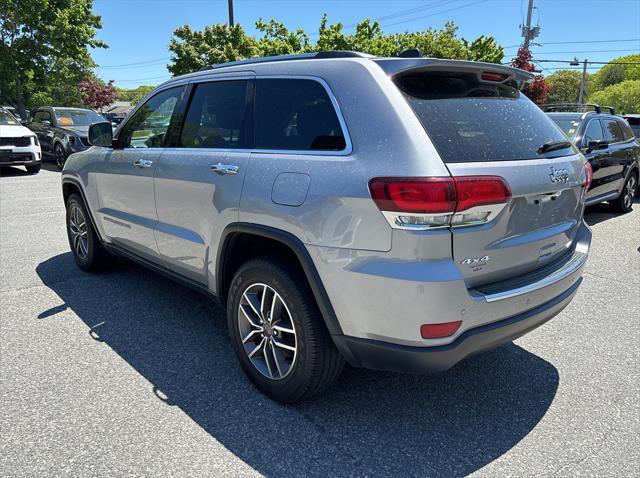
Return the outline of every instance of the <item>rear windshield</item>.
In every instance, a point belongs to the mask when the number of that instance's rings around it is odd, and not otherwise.
[[[557,157],[575,153],[575,149],[571,146],[558,149],[554,148],[545,153],[538,152],[542,144],[567,141],[562,131],[533,103],[513,85],[498,83],[480,82],[476,73],[431,72],[407,73],[394,80],[420,120],[443,160],[448,163],[521,160]]]
[[[550,117],[570,139],[574,140],[576,136],[581,123],[580,117],[569,117],[563,116],[559,117],[555,115],[550,116]]]

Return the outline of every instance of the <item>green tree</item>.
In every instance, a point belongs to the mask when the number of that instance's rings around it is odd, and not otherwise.
[[[263,37],[257,41],[257,49],[255,54],[258,56],[272,56],[298,53],[306,50],[309,45],[309,39],[305,32],[301,29],[294,31],[289,31],[283,24],[272,19],[268,23],[259,18],[255,25],[257,30],[263,33]]]
[[[26,105],[31,105],[33,96],[37,93],[54,96],[74,96],[68,91],[77,89],[77,81],[68,83],[52,77],[59,70],[64,70],[64,75],[78,79],[87,74],[94,65],[88,49],[106,47],[104,43],[95,38],[96,32],[102,26],[100,17],[92,13],[93,0],[0,0],[0,102],[14,104],[22,115]],[[67,88],[65,94],[60,90]]]
[[[129,102],[134,106],[156,87],[147,85],[142,85],[134,89],[130,89],[116,88],[117,96],[118,101],[125,101]]]
[[[237,24],[231,27],[226,24],[215,24],[207,27],[202,31],[192,30],[188,25],[180,26],[174,33],[169,45],[169,49],[172,53],[171,62],[167,67],[172,74],[179,75],[196,71],[207,65],[238,60],[256,56],[258,52],[255,39],[247,35],[241,25]]]
[[[353,50],[380,56],[394,56],[406,49],[417,48],[426,56],[500,63],[504,55],[503,48],[496,43],[493,37],[480,36],[471,42],[457,36],[458,27],[450,21],[440,30],[430,28],[420,32],[407,32],[389,35],[384,33],[378,22],[366,19],[357,24],[353,34],[345,34],[342,23],[329,24],[326,13],[321,19],[316,43],[310,42],[309,37],[302,29],[290,30],[282,23],[272,19],[267,22],[261,19],[256,22],[256,28],[263,35],[257,39],[247,35],[239,24],[233,27],[223,24],[208,26],[202,31],[194,31],[188,26],[179,27],[175,32],[169,47],[173,54],[168,70],[175,75],[196,71],[206,65],[260,56],[267,56],[316,51],[343,50]]]
[[[594,90],[600,90],[612,85],[620,83],[626,80],[640,80],[640,54],[635,54],[617,58],[613,60],[608,64],[602,67],[594,76]]]
[[[615,107],[618,112],[631,113],[640,113],[640,80],[626,80],[607,87],[599,91],[594,92],[589,98],[590,102]]]
[[[576,70],[559,70],[554,73],[546,77],[546,81],[551,85],[552,89],[547,99],[547,103],[573,103],[578,101],[580,85],[582,73]],[[591,91],[591,75],[587,75],[586,82],[586,92],[588,97]]]

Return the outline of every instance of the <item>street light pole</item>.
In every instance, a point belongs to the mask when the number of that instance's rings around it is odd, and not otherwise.
[[[587,66],[588,62],[587,59],[584,59],[583,66],[583,70],[580,85],[578,104],[583,104],[584,102],[585,90],[586,84],[586,80]]]
[[[233,4],[233,0],[228,0],[228,4],[229,22],[229,26],[232,27],[234,26]]]

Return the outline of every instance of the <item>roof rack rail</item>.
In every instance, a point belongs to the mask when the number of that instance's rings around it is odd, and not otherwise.
[[[255,58],[248,59],[229,62],[205,66],[197,71],[205,71],[215,69],[224,68],[232,66],[265,63],[296,60],[317,59],[350,58],[356,57],[365,58],[370,58],[373,56],[364,53],[342,50],[335,50],[333,51],[325,51],[287,55],[283,55]]]
[[[615,115],[615,108],[608,106],[603,106],[596,104],[567,103],[553,103],[551,104],[542,105],[541,109],[546,112],[558,112],[563,111],[568,112],[572,111],[581,112],[591,111],[592,110],[599,114],[602,113],[602,109],[606,109],[609,110],[610,114]]]

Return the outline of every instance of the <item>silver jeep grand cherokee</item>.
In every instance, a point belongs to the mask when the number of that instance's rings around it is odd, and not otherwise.
[[[69,242],[78,267],[94,271],[109,262],[110,254],[125,256],[214,296],[227,309],[230,340],[247,375],[266,395],[290,403],[322,391],[338,378],[345,361],[355,366],[417,373],[446,370],[468,355],[509,342],[548,321],[569,303],[579,286],[592,235],[582,218],[586,190],[591,178],[589,165],[548,117],[519,91],[532,75],[523,71],[493,64],[421,58],[380,58],[352,52],[326,52],[222,64],[168,81],[149,94],[112,135],[111,125],[101,122],[90,127],[91,148],[68,158],[62,176]]]

